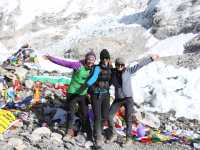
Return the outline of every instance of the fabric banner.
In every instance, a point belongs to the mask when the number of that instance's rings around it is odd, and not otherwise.
[[[35,82],[37,81],[41,81],[43,83],[48,82],[52,84],[60,83],[69,85],[71,81],[71,78],[66,77],[62,76],[31,76],[30,79]]]
[[[12,112],[6,110],[0,109],[0,134],[4,133],[11,125],[12,127],[12,123],[16,120],[16,118],[12,113]]]

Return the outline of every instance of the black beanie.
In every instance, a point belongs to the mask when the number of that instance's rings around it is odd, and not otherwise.
[[[106,59],[110,59],[110,55],[107,49],[103,49],[100,53],[100,59],[102,60],[106,58]]]

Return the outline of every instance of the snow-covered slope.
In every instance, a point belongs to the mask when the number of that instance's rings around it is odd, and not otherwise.
[[[176,117],[180,117],[184,116],[188,118],[200,120],[200,110],[199,112],[200,102],[199,96],[200,88],[200,78],[199,74],[200,72],[200,68],[195,70],[191,71],[185,68],[180,68],[178,69],[172,66],[168,65],[168,66],[161,62],[154,62],[146,66],[137,72],[135,76],[132,79],[134,98],[135,102],[139,104],[144,104],[146,110],[156,111],[161,112],[167,112],[171,110],[176,110]]]
[[[41,1],[37,0],[1,0],[0,5],[0,31],[0,42],[8,49],[17,48],[25,42],[30,42],[33,47],[39,50],[44,50],[61,55],[65,49],[71,49],[76,50],[79,55],[83,55],[86,48],[94,48],[97,52],[104,48],[109,48],[113,53],[121,55],[122,50],[125,57],[129,56],[130,60],[139,54],[142,54],[149,46],[145,46],[148,41],[153,38],[159,43],[159,39],[157,39],[150,33],[154,33],[158,38],[159,36],[166,37],[171,35],[167,33],[170,32],[172,28],[174,31],[179,30],[178,34],[182,31],[176,27],[181,23],[182,26],[188,26],[190,25],[182,23],[188,19],[195,22],[199,20],[199,2],[191,0],[166,1],[162,0],[124,0],[126,1],[104,0],[100,1],[96,0],[61,0],[57,1],[53,0],[45,0]],[[183,38],[185,42],[185,37],[183,36],[177,41],[178,43]],[[156,46],[157,51],[160,51],[160,47]],[[190,32],[197,32],[193,30]],[[173,33],[172,35],[177,35]]]

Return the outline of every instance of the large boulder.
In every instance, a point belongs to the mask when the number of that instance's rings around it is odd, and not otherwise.
[[[195,53],[191,53],[185,54],[183,55],[178,57],[177,64],[177,66],[182,67],[188,68],[191,69],[195,69],[199,67],[200,65],[200,53],[198,52],[193,52]]]
[[[8,146],[10,146],[14,148],[16,150],[26,150],[27,148],[27,147],[23,141],[22,139],[13,137],[9,139],[8,142]]]
[[[177,35],[181,33],[191,33],[189,32],[198,33],[200,30],[200,12],[199,14],[200,8],[200,1],[196,0],[183,0],[177,1],[170,0],[166,1],[160,1],[157,6],[156,4],[157,10],[153,18],[153,24],[151,32],[158,38],[160,39],[164,39],[170,36]]]
[[[184,47],[185,48],[184,53],[199,52],[200,50],[200,34],[198,35],[186,43]]]
[[[25,79],[28,72],[28,70],[22,67],[16,67],[15,72],[16,75],[18,76],[20,81],[22,82],[23,80],[23,83]]]
[[[49,137],[50,137],[51,133],[50,129],[46,127],[40,127],[42,128],[38,128],[33,131],[31,135],[31,138],[32,142],[36,142],[41,140],[42,136]]]
[[[62,135],[57,133],[52,133],[51,136],[50,140],[55,144],[59,144],[63,142],[62,139]]]

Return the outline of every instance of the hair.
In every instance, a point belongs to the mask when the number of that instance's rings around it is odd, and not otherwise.
[[[91,56],[95,58],[96,60],[96,56],[94,52],[92,51],[94,50],[91,51],[87,53],[86,52],[85,59],[89,59]]]
[[[126,62],[124,58],[120,57],[118,57],[117,59],[116,57],[115,64],[124,64],[124,66]]]
[[[22,45],[21,48],[29,48],[31,46],[27,43],[26,43]]]

